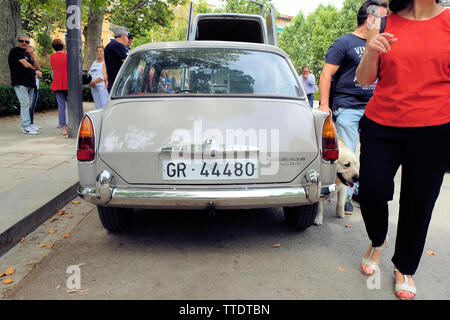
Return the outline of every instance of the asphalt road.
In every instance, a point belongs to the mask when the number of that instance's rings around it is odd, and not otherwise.
[[[284,224],[282,210],[219,211],[215,217],[199,211],[135,211],[132,224],[126,232],[115,234],[107,232],[101,225],[95,207],[83,202],[65,207],[67,214],[54,216],[60,220],[48,221],[0,259],[0,273],[10,265],[17,270],[10,278],[15,282],[8,285],[0,283],[0,293],[6,299],[195,299],[203,300],[216,299],[267,299],[271,300],[300,299],[389,299],[396,299],[393,290],[393,266],[390,260],[393,254],[396,229],[399,190],[396,186],[395,200],[390,203],[391,214],[389,230],[390,244],[384,253],[381,265],[380,289],[367,289],[367,277],[359,270],[360,260],[369,244],[359,210],[344,219],[337,218],[334,213],[335,202],[325,204],[324,223],[321,227],[313,226],[302,232],[292,230]],[[414,279],[418,289],[417,299],[450,299],[450,277],[447,272],[450,259],[449,235],[450,231],[450,174],[447,173],[435,209],[421,265]],[[72,265],[79,265],[80,290],[69,293],[67,268]],[[53,249],[39,248],[41,243],[54,243]],[[56,229],[56,233],[48,234],[50,229]],[[68,234],[69,238],[62,238],[62,234]],[[434,255],[426,254],[432,250]]]

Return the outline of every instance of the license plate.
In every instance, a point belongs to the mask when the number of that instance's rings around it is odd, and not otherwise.
[[[162,168],[163,178],[165,180],[226,180],[249,179],[253,179],[258,178],[259,174],[258,160],[245,160],[209,161],[178,161],[164,160]]]

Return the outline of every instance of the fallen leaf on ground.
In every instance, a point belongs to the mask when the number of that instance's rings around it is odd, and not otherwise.
[[[8,276],[14,274],[16,270],[14,268],[10,267],[8,267],[5,272],[5,275]]]
[[[57,290],[61,288],[61,285],[57,285],[55,289]]]
[[[280,244],[276,244],[272,245],[272,248],[275,248],[280,247]]]
[[[69,290],[65,292],[69,293],[77,293],[81,291],[82,290],[75,289],[73,290]]]
[[[21,244],[22,243],[26,240],[25,239],[23,236],[20,240]]]
[[[77,293],[81,294],[88,293],[89,290],[87,289],[83,290],[81,290]]]
[[[429,250],[425,252],[427,253],[426,254],[430,255],[431,256],[437,255],[437,253],[433,251]]]
[[[303,274],[299,274],[300,277],[304,277],[304,274],[302,273]]]
[[[30,261],[25,264],[27,265],[31,265],[36,263],[38,263],[34,261]]]
[[[54,247],[54,243],[50,244],[45,247],[48,249],[50,249]]]
[[[6,276],[6,274],[4,273],[0,273],[0,278]]]
[[[81,263],[76,266],[81,267],[87,264],[85,263]]]
[[[71,209],[72,207],[71,206],[67,206],[67,209]]]
[[[81,202],[77,200],[75,200],[70,202],[73,204],[78,204]]]
[[[67,219],[72,219],[74,217],[72,216],[67,216]]]
[[[58,215],[61,216],[65,214],[66,214],[68,213],[64,210],[58,210]]]
[[[50,229],[48,233],[50,234],[52,234],[56,233],[57,230],[56,229],[52,229],[51,230]]]
[[[5,284],[9,284],[13,283],[13,280],[9,278],[6,279],[2,282]]]
[[[348,223],[345,227],[347,228],[351,228],[352,226],[349,224]]]
[[[67,233],[65,234],[64,234],[60,237],[65,238],[69,238],[69,234]]]
[[[43,257],[48,257],[48,254],[42,254]]]
[[[336,269],[342,272],[346,271],[341,267],[339,267]]]
[[[46,244],[42,243],[43,244],[39,244],[39,248],[42,248],[48,246]]]
[[[53,221],[57,220],[56,216],[55,218],[53,218],[49,221],[51,222],[55,222]]]

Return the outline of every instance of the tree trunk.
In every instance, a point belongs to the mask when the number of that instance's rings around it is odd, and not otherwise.
[[[98,45],[102,45],[101,40],[102,28],[104,16],[104,11],[98,10],[93,10],[90,7],[89,11],[87,24],[83,31],[83,34],[85,38],[84,49],[83,70],[88,70],[93,62],[96,58],[96,48]]]
[[[0,28],[3,32],[0,32],[0,85],[11,85],[9,65],[8,64],[8,56],[11,49],[17,45],[16,40],[21,31],[21,16],[20,3],[15,0],[0,0]]]

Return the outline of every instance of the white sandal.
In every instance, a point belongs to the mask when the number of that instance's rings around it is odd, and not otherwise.
[[[388,236],[387,236],[384,243],[381,246],[377,247],[372,247],[371,251],[368,258],[363,257],[362,260],[361,264],[361,268],[363,273],[369,276],[373,275],[378,269],[379,271],[379,262],[373,261],[371,259],[375,250],[384,250],[387,246],[388,240]],[[367,265],[369,267],[374,270],[374,271],[370,273],[366,272],[364,267],[363,266],[363,265]]]
[[[395,283],[395,288],[394,286],[395,293],[397,296],[399,298],[403,300],[411,300],[415,298],[416,294],[416,288],[408,284],[408,280],[407,275],[405,275],[403,274],[404,279],[404,283],[400,284]],[[399,295],[399,291],[405,291],[413,293],[415,295],[411,298],[405,298]],[[401,273],[396,267],[394,270],[394,273],[397,272]]]

